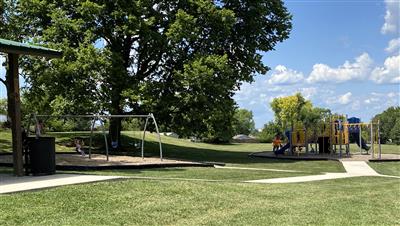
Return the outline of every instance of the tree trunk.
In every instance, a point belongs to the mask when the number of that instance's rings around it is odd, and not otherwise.
[[[110,124],[109,128],[110,140],[111,148],[114,150],[119,150],[121,145],[121,118],[110,118]]]
[[[113,115],[120,115],[124,114],[123,107],[121,107],[121,102],[122,98],[121,94],[126,88],[128,83],[128,72],[130,53],[131,48],[133,40],[128,36],[124,41],[115,43],[111,45],[112,53],[112,68],[111,72],[112,76],[110,81],[111,85],[112,94],[111,99],[111,106],[110,113]],[[111,146],[112,150],[120,150],[121,146],[121,129],[122,124],[121,122],[122,118],[110,118],[109,134]],[[125,81],[125,83],[121,83],[121,81]]]
[[[116,151],[120,150],[121,144],[121,133],[122,127],[121,129],[122,124],[121,122],[122,118],[110,118],[109,131],[109,137],[112,150]],[[111,112],[112,115],[119,115],[123,114],[122,109],[121,111],[119,104],[119,100],[117,100],[113,101]]]

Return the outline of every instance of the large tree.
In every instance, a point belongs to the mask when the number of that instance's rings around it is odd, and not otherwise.
[[[311,101],[305,99],[300,93],[296,93],[295,95],[283,97],[275,98],[271,103],[272,110],[274,111],[275,117],[275,122],[280,126],[282,130],[288,129],[290,127],[300,124],[308,129],[313,128],[323,119],[329,116],[332,112],[328,109],[314,107]]]
[[[21,40],[22,36],[18,31],[20,31],[20,24],[16,20],[17,0],[0,0],[0,38],[5,39],[9,39],[18,41]],[[10,100],[12,93],[10,92],[9,85],[10,81],[12,78],[11,74],[8,73],[8,70],[4,70],[5,72],[4,74],[0,74],[0,78],[1,84],[5,86],[7,95],[7,99],[1,99],[1,114],[5,114],[9,116],[12,114],[11,111],[13,108]],[[8,68],[8,55],[6,54],[0,53],[0,57],[4,58],[3,64],[0,65],[0,67]],[[7,121],[10,119],[7,117]]]
[[[303,107],[307,107],[307,105],[311,105],[311,102],[306,100],[299,92],[297,94],[290,96],[274,98],[270,105],[275,114],[275,120],[278,125],[284,130],[295,125],[295,123],[301,121],[302,111]]]
[[[163,125],[183,135],[212,136],[219,136],[231,125],[235,106],[232,96],[239,89],[242,82],[251,82],[255,74],[265,74],[269,68],[262,63],[261,53],[272,50],[276,44],[287,38],[291,28],[290,15],[281,0],[227,0],[223,1],[197,0],[177,0],[171,1],[149,0],[88,0],[84,1],[74,0],[59,1],[55,0],[19,0],[19,10],[17,14],[24,27],[22,31],[27,40],[34,40],[64,51],[64,58],[47,63],[39,60],[26,60],[24,73],[30,86],[28,98],[42,108],[37,110],[49,109],[72,113],[85,113],[105,112],[116,114],[155,112],[157,118]],[[120,135],[121,121],[117,119],[111,121],[110,130],[113,140],[119,140]]]
[[[253,119],[253,112],[246,109],[237,109],[235,112],[234,116],[233,129],[236,135],[237,134],[243,134],[248,135],[253,132],[255,131],[255,123]]]
[[[384,143],[388,142],[390,140],[395,143],[400,144],[400,107],[398,106],[393,106],[386,109],[386,110],[379,114],[375,115],[372,121],[376,122],[380,121],[381,142]]]
[[[0,37],[4,39],[19,39],[18,31],[19,31],[18,23],[16,23],[15,18],[17,4],[17,0],[0,0]]]

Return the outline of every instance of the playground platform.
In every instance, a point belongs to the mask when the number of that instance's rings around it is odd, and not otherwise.
[[[310,154],[302,153],[291,155],[276,155],[271,151],[266,151],[264,152],[258,152],[249,154],[249,157],[255,157],[275,159],[279,159],[300,160],[333,160],[340,161],[338,160],[345,161],[400,161],[400,155],[396,154],[382,154],[381,159],[373,158],[371,154],[365,154],[353,153],[348,156],[344,152],[340,158],[339,153],[333,154]]]
[[[121,155],[110,155],[107,162],[106,155],[98,154],[92,154],[90,159],[88,155],[84,156],[73,153],[68,154],[66,153],[58,154],[57,152],[56,157],[56,170],[96,170],[119,169],[136,169],[153,168],[176,167],[213,167],[215,163],[207,163],[195,162],[165,158],[161,161],[159,157],[146,157],[143,159],[140,157]],[[2,154],[0,157],[0,166],[12,166],[12,154]]]

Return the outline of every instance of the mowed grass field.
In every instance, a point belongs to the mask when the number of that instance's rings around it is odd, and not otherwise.
[[[336,161],[308,161],[276,160],[248,157],[248,153],[272,149],[270,144],[238,144],[216,145],[193,142],[162,136],[165,157],[196,161],[223,162],[231,169],[205,168],[177,168],[130,170],[87,171],[83,173],[106,175],[124,175],[137,177],[129,179],[69,186],[23,193],[0,195],[0,225],[400,225],[400,178],[363,177],[290,184],[256,184],[243,182],[247,180],[317,174],[328,172],[344,172],[341,163]],[[398,175],[400,164],[395,162],[368,163],[381,174]],[[146,134],[146,156],[158,156],[157,137],[153,134]],[[76,135],[56,133],[58,146],[72,152],[73,148],[62,145]],[[124,132],[125,144],[136,143],[141,134],[137,132]],[[139,155],[139,150],[132,148],[127,154]],[[0,168],[0,173],[12,173],[10,168]],[[293,172],[274,172],[267,169],[293,170]],[[396,148],[388,147],[388,152],[398,153]],[[8,134],[0,134],[3,139]]]
[[[399,179],[389,178],[367,177],[294,184],[277,184],[273,185],[240,183],[236,182],[215,182],[197,181],[132,179],[61,187],[53,189],[4,195],[0,196],[1,207],[0,218],[0,225],[396,225],[400,224]]]

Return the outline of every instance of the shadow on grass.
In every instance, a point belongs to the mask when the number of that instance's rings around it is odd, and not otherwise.
[[[0,167],[0,174],[12,174],[13,172],[13,168],[9,167]]]
[[[243,151],[231,151],[216,149],[211,149],[195,147],[189,147],[171,144],[169,143],[162,143],[163,157],[167,158],[190,161],[199,162],[219,162],[237,164],[267,163],[289,163],[296,162],[296,160],[275,159],[271,159],[248,157],[251,152]],[[145,157],[159,157],[159,146],[158,142],[146,141],[144,149]],[[130,143],[139,142],[140,140],[127,136],[123,136],[123,140],[126,143]],[[239,144],[224,144],[230,146],[241,145]],[[138,149],[129,151],[138,153]],[[218,144],[219,146],[222,144]]]
[[[174,168],[157,168],[137,169],[116,169],[96,170],[87,170],[81,171],[57,170],[57,173],[76,174],[85,174],[90,175],[94,173],[104,174],[105,171],[107,174],[116,175],[120,174],[124,175],[139,176],[143,176],[144,171],[145,172],[151,172],[149,171],[158,172],[168,173],[170,172],[175,174],[178,173],[182,173],[188,170],[184,168],[172,167]],[[146,177],[152,177],[147,175],[146,175]]]
[[[12,145],[11,140],[7,139],[0,138],[0,153],[10,153],[11,151]]]
[[[232,143],[230,144],[221,144],[215,145],[215,149],[211,143],[207,148],[203,147],[193,147],[168,143],[163,143],[162,145],[164,158],[198,162],[219,162],[235,164],[273,163],[291,163],[299,161],[297,160],[271,159],[248,157],[251,151],[241,150],[237,151],[238,147],[243,144]],[[67,152],[74,152],[71,144],[74,140],[75,137],[82,137],[85,144],[83,148],[87,153],[89,146],[89,140],[90,132],[77,132],[75,133],[48,133],[47,135],[56,137],[56,144],[64,148],[72,149]],[[117,152],[109,150],[109,154],[122,155],[139,156],[141,139],[122,134],[122,140],[121,138],[122,150]],[[93,134],[92,153],[105,154],[105,144],[103,134],[97,132]],[[145,157],[159,157],[159,144],[155,141],[145,141]],[[11,146],[11,141],[6,139],[0,139],[0,152],[8,152],[1,149],[12,147]],[[229,147],[227,148],[219,149],[220,146]],[[226,150],[230,147],[236,150]],[[64,150],[55,150],[59,152]],[[243,147],[244,150],[247,147]]]

